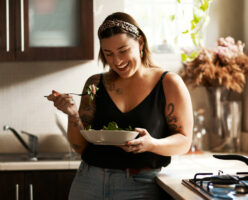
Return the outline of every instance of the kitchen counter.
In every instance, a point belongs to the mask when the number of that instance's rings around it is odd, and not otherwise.
[[[248,166],[244,162],[233,160],[222,160],[212,157],[212,153],[205,152],[201,154],[195,154],[176,156],[172,157],[172,161],[170,165],[162,169],[161,173],[157,176],[157,183],[168,193],[176,200],[202,200],[202,198],[194,192],[189,189],[181,183],[183,179],[189,179],[194,177],[195,173],[203,172],[207,172],[217,174],[218,174],[219,169],[225,173],[234,174],[238,171],[248,171]]]
[[[8,162],[0,162],[0,171],[12,171],[31,170],[63,170],[78,169],[79,166],[81,161],[77,160],[77,161],[54,161],[51,160],[47,161],[26,161]]]
[[[171,164],[168,166],[163,168],[157,178],[157,183],[168,193],[176,200],[202,200],[202,198],[194,192],[189,189],[181,183],[183,179],[189,179],[194,177],[195,173],[206,172],[218,174],[219,169],[225,173],[234,174],[238,171],[248,171],[248,166],[244,163],[240,161],[232,160],[220,160],[213,157],[212,156],[213,153],[206,152],[201,154],[194,154],[177,156],[173,156]],[[43,170],[67,170],[78,169],[81,162],[80,160],[51,160],[47,161],[10,161],[0,161],[0,171],[10,171]]]
[[[17,171],[38,170],[69,170],[78,169],[79,166],[81,162],[81,159],[79,155],[75,154],[70,155],[70,156],[66,153],[41,153],[37,155],[36,160],[32,160],[28,155],[29,154],[24,154],[20,153],[22,154],[0,154],[0,171]]]

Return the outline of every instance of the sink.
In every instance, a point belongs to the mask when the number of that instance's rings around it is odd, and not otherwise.
[[[47,153],[43,154],[38,154],[36,158],[38,159],[34,159],[30,158],[27,154],[0,154],[0,162],[24,162],[22,161],[29,162],[46,161],[65,161],[78,160],[82,159],[80,157],[80,155],[75,155],[73,154],[71,155],[67,153]]]

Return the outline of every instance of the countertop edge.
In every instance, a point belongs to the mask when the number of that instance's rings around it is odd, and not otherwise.
[[[185,198],[184,198],[173,189],[167,185],[158,177],[157,177],[156,181],[158,185],[172,197],[175,199],[180,200],[185,200]]]
[[[27,161],[19,162],[0,162],[0,171],[28,171],[47,170],[77,170],[81,162],[81,160],[76,160],[78,161],[37,161],[25,162]]]

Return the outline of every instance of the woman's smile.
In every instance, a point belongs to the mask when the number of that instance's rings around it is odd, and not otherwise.
[[[120,66],[116,66],[116,68],[120,71],[124,71],[128,69],[129,63],[129,62],[126,64],[124,64]]]

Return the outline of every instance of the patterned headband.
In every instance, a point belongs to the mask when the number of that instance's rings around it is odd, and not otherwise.
[[[137,37],[139,36],[139,32],[138,28],[134,25],[130,23],[120,20],[114,19],[116,20],[108,20],[102,24],[99,28],[98,33],[99,38],[100,38],[100,34],[104,31],[109,28],[118,27],[119,27],[124,30],[131,33],[136,35]]]

